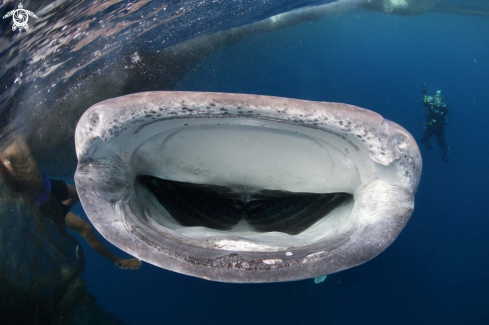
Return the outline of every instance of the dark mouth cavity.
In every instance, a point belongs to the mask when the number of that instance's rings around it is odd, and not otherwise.
[[[137,177],[137,181],[149,190],[172,217],[181,225],[187,227],[200,226],[223,231],[229,230],[244,219],[256,232],[279,232],[296,235],[304,231],[339,207],[353,200],[353,195],[346,193],[329,193],[325,194],[305,193],[297,193],[275,190],[253,190],[244,188],[238,191],[223,186],[195,184],[183,182],[172,181],[144,175]]]

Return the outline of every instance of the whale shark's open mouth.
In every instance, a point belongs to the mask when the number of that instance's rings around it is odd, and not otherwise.
[[[170,181],[148,176],[137,177],[144,187],[151,191],[167,213],[160,214],[157,222],[166,227],[176,229],[183,227],[204,227],[216,230],[226,231],[226,235],[232,233],[246,238],[246,232],[280,232],[292,235],[301,234],[318,221],[331,215],[338,208],[351,203],[352,195],[345,193],[327,193],[323,194],[295,193],[273,190],[259,190],[243,188],[238,191],[222,186],[194,184]],[[350,209],[343,209],[347,215]]]
[[[314,277],[334,272],[363,263],[384,250],[399,234],[412,212],[414,195],[421,172],[421,159],[415,142],[406,130],[372,112],[343,104],[319,103],[272,97],[227,94],[171,92],[153,92],[120,97],[97,104],[86,112],[77,126],[76,143],[79,163],[75,179],[82,203],[91,221],[107,239],[125,251],[150,263],[172,270],[213,280],[235,282],[267,282],[292,280]]]
[[[280,124],[268,122],[268,127],[250,125],[257,121],[248,117],[241,117],[224,126],[221,118],[218,125],[202,125],[198,119],[187,119],[184,127],[171,128],[149,138],[133,153],[132,158],[139,167],[145,166],[136,178],[136,203],[145,202],[145,208],[154,204],[154,210],[147,216],[162,226],[193,238],[224,238],[231,235],[270,244],[290,246],[294,243],[311,244],[334,228],[333,223],[348,223],[348,216],[353,204],[353,184],[359,182],[359,174],[352,162],[346,163],[345,154],[316,138],[277,128]],[[316,227],[323,229],[320,233],[309,228],[322,220]]]

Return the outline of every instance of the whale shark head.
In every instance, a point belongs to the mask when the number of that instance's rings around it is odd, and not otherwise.
[[[235,94],[184,92],[146,92],[110,99],[97,104],[87,110],[78,122],[75,137],[78,164],[75,179],[80,198],[88,217],[104,237],[121,249],[147,262],[166,269],[211,280],[227,282],[276,282],[312,278],[340,271],[368,261],[388,247],[404,227],[414,209],[414,196],[421,176],[422,162],[416,142],[405,129],[371,111],[345,104],[307,101],[275,97]]]

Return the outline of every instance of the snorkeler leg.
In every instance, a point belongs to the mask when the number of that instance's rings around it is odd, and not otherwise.
[[[109,260],[113,263],[118,267],[122,269],[128,269],[135,270],[141,268],[141,262],[138,258],[127,259],[123,259],[119,258],[112,253],[108,248],[103,245],[95,235],[93,230],[93,226],[81,218],[70,212],[66,216],[65,221],[66,227],[76,232],[84,238],[94,251]]]

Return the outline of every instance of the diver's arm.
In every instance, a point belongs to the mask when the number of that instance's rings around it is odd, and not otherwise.
[[[424,96],[423,106],[428,107],[426,108],[430,108],[429,97],[427,94],[426,84],[424,83],[422,83],[422,92]]]
[[[9,156],[0,158],[0,174],[3,181],[6,186],[15,192],[21,195],[29,201],[35,201],[39,194],[43,189],[42,183],[36,182],[24,181],[18,177],[15,170],[11,168],[11,160],[19,158],[17,157],[7,157]]]
[[[22,191],[21,187],[16,177],[12,173],[5,165],[6,164],[10,164],[10,162],[8,158],[4,163],[3,159],[0,159],[0,173],[2,177],[4,182],[8,187],[17,192],[18,192]]]
[[[14,191],[21,194],[23,196],[28,200],[35,200],[44,187],[42,177],[39,172],[37,165],[23,136],[19,135],[14,137],[11,143],[0,151],[0,173],[5,184]]]

